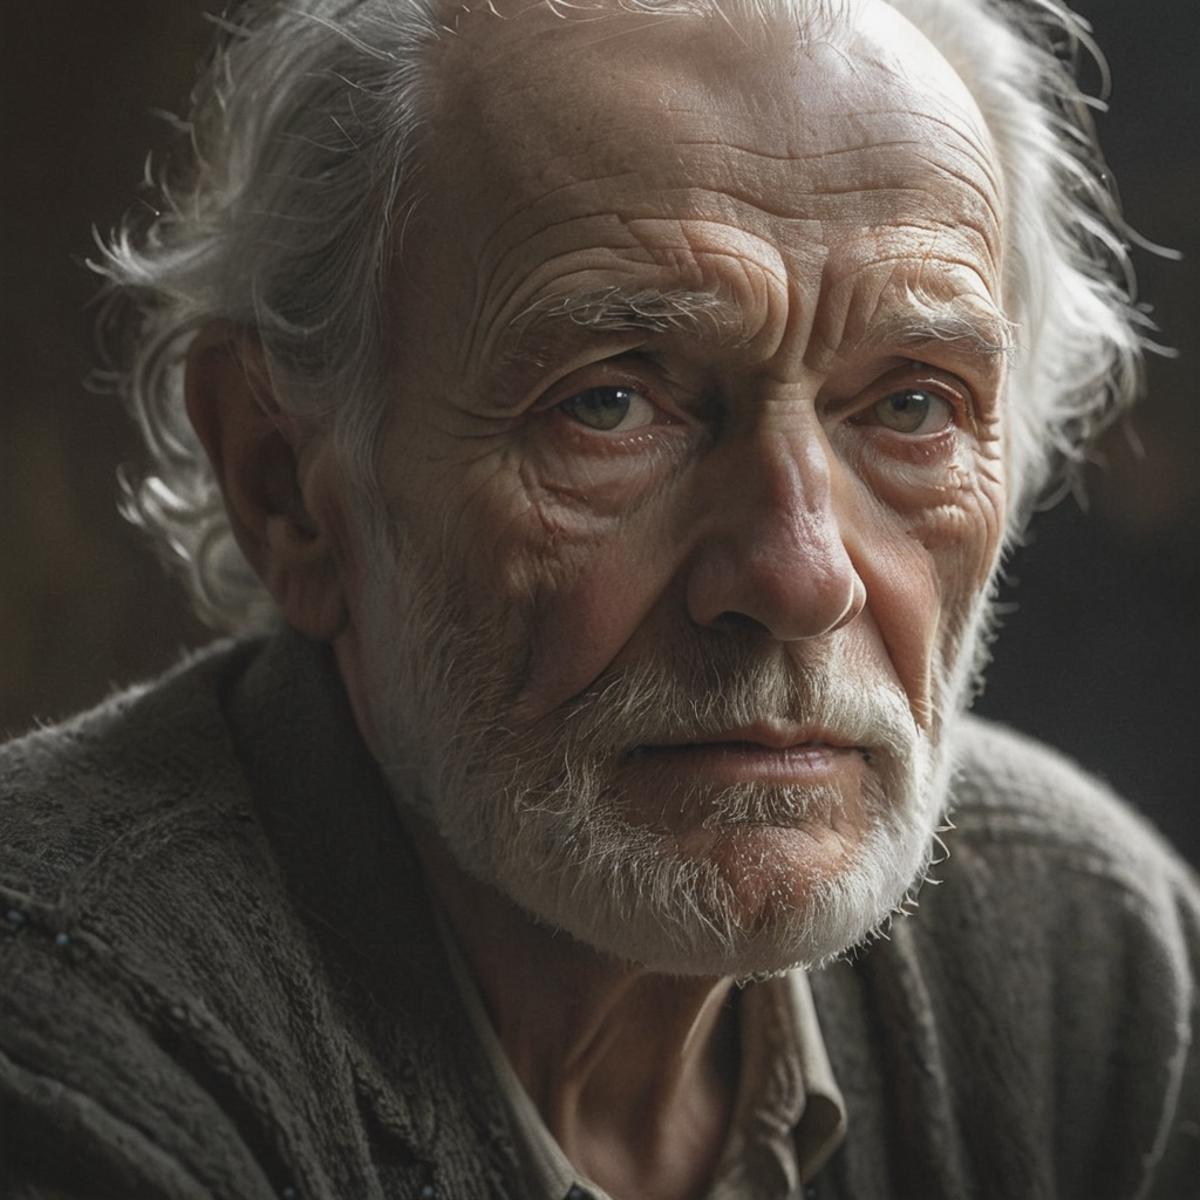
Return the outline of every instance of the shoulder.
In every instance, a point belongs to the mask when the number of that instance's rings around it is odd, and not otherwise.
[[[978,1109],[979,1137],[1001,1122],[1006,1128],[1007,1171],[1020,1161],[1033,1180],[1038,1159],[1054,1163],[1060,1180],[1079,1180],[1078,1194],[1172,1195],[1200,1158],[1195,1114],[1200,1110],[1200,887],[1195,874],[1148,823],[1108,787],[1064,756],[1019,733],[969,717],[956,733],[956,771],[943,860],[934,867],[912,919],[894,923],[887,958],[898,972],[889,987],[902,988],[920,980],[920,995],[956,1065],[951,1091],[987,1079],[988,1099],[960,1093],[955,1103],[963,1115]],[[1035,1112],[1058,1126],[1052,1150],[1043,1145]]]
[[[822,1024],[851,1113],[850,1138],[860,1158],[871,1153],[854,1127],[870,1130],[902,1095],[904,1110],[923,1114],[916,1126],[904,1124],[905,1170],[930,1174],[942,1184],[916,1190],[958,1195],[1060,1195],[1173,1197],[1192,1194],[1200,1159],[1200,895],[1195,876],[1150,826],[1105,786],[1067,758],[1027,737],[974,718],[964,718],[952,734],[955,768],[949,813],[929,879],[877,942],[813,977]],[[896,1164],[881,1160],[878,1178],[887,1179]]]
[[[199,1085],[193,1046],[214,1042],[213,1056],[242,1068],[246,1057],[227,1035],[218,1003],[232,985],[214,982],[235,971],[236,941],[215,927],[232,928],[225,898],[247,893],[237,878],[270,870],[249,824],[236,818],[246,794],[221,708],[222,685],[254,653],[251,646],[223,643],[189,659],[159,681],[127,690],[77,718],[0,746],[0,1101],[12,1136],[8,1146],[49,1180],[59,1167],[74,1179],[87,1177],[115,1194],[194,1195],[224,1193],[196,1180],[195,1165],[225,1161],[245,1173],[246,1195],[257,1194],[260,1174],[213,1090]],[[56,1147],[67,1138],[73,1157],[69,1171]]]
[[[132,687],[61,725],[41,729],[0,747],[0,886],[9,890],[9,900],[65,902],[73,890],[84,887],[105,862],[135,858],[143,839],[168,837],[174,823],[210,804],[214,795],[227,794],[238,774],[221,705],[222,686],[254,652],[254,643],[222,642],[189,657],[157,681]]]
[[[405,830],[357,731],[329,648],[286,632],[264,643],[225,643],[190,659],[158,682],[120,694],[84,716],[0,748],[0,1107],[6,1123],[3,1155],[15,1147],[17,1177],[37,1185],[61,1184],[64,1193],[278,1200],[280,1194],[417,1196],[436,1167],[458,1182],[444,1194],[482,1196],[487,1163],[465,1149],[476,1119],[496,1102],[486,1088],[454,1089],[455,1080],[486,1078],[466,1042]]]
[[[1200,886],[1193,870],[1183,862],[1152,825],[1106,785],[1069,758],[1030,737],[1000,725],[970,716],[963,718],[954,738],[955,775],[952,787],[950,851],[975,858],[1048,873],[1059,890],[1069,889],[1071,880],[1088,879],[1123,905],[1192,909],[1192,918],[1200,908]]]
[[[955,771],[945,842],[946,858],[933,869],[930,887],[920,897],[941,937],[946,935],[946,921],[972,933],[972,946],[958,948],[969,958],[999,954],[1061,979],[1066,989],[1093,987],[1102,975],[1108,982],[1087,1002],[1093,1015],[1109,1003],[1149,1001],[1181,1023],[1195,1006],[1200,965],[1200,880],[1148,822],[1104,784],[1065,756],[1022,734],[976,718],[965,718],[954,739]]]

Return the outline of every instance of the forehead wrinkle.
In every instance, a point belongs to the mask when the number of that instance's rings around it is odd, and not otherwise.
[[[741,153],[768,161],[788,163],[813,163],[828,159],[849,155],[860,154],[867,150],[878,148],[903,148],[928,145],[924,139],[896,137],[892,139],[876,141],[867,146],[861,144],[806,151],[791,151],[774,153],[729,140],[676,138],[675,144],[683,148],[716,149]]]
[[[598,250],[601,244],[624,254],[639,251],[640,244],[619,215],[606,208],[569,213],[557,220],[537,223],[532,233],[518,236],[512,227],[523,218],[529,218],[538,207],[552,195],[581,185],[577,180],[554,187],[549,193],[529,199],[503,218],[500,224],[490,231],[472,257],[477,265],[474,271],[469,323],[471,332],[467,340],[467,356],[474,355],[477,335],[490,323],[483,318],[491,297],[499,290],[510,296],[521,287],[520,280],[503,289],[496,281],[505,271],[507,261],[523,252],[531,238],[543,238],[561,231],[577,221],[603,222],[604,242],[594,244]],[[509,244],[498,253],[494,250],[505,234],[512,234]],[[507,301],[501,299],[500,308]]]
[[[943,218],[910,219],[901,224],[890,228],[895,231],[920,232],[928,235],[923,248],[906,255],[882,255],[875,261],[880,263],[894,257],[907,257],[926,264],[937,264],[971,270],[990,293],[993,285],[988,281],[1000,279],[1003,242],[999,225],[989,220],[976,220],[956,214],[948,214]]]
[[[995,358],[998,349],[1006,349],[1012,345],[1012,327],[993,298],[992,291],[976,264],[935,256],[931,247],[924,256],[915,258],[910,254],[881,255],[846,267],[832,262],[822,275],[815,305],[813,328],[804,358],[815,369],[826,369],[846,350],[884,344],[890,336],[908,345],[961,339],[966,346],[975,343],[985,358]],[[934,261],[939,269],[937,282],[930,280],[928,268]],[[978,288],[968,286],[964,274],[978,281]],[[955,332],[955,339],[935,335]]]
[[[954,182],[970,196],[975,197],[987,219],[978,223],[978,232],[982,235],[990,253],[995,257],[995,247],[1001,244],[1001,192],[992,186],[984,187],[967,172],[957,170],[934,157],[914,151],[914,157],[939,175]],[[965,218],[958,216],[960,221]],[[963,207],[960,201],[959,208]]]
[[[906,95],[907,103],[865,106],[855,105],[850,97],[833,111],[810,103],[770,130],[763,124],[761,112],[730,111],[727,96],[723,117],[732,136],[719,140],[706,136],[712,114],[700,106],[676,104],[669,109],[676,130],[673,141],[680,146],[730,148],[755,154],[764,159],[813,162],[879,148],[935,146],[955,155],[962,155],[980,168],[990,186],[999,191],[1000,183],[987,130],[977,128],[971,114],[956,107],[960,120],[926,108],[924,97]],[[814,149],[801,146],[816,134],[828,136],[830,119],[836,119],[847,144]],[[785,149],[768,149],[763,141],[764,132],[772,135]],[[864,138],[863,123],[873,123],[869,138]],[[694,126],[695,136],[687,136]]]
[[[989,219],[988,223],[998,230],[1001,223],[999,208],[999,194],[988,188],[982,187],[967,174],[955,170],[944,163],[920,154],[913,154],[931,170],[952,181],[976,199]]]
[[[748,340],[746,306],[763,286],[785,290],[787,271],[779,247],[735,224],[698,215],[642,217],[603,213],[628,236],[600,242],[594,237],[583,247],[572,246],[562,254],[531,256],[525,241],[508,248],[476,291],[467,350],[472,357],[480,341],[486,344],[480,353],[494,362],[500,356],[488,346],[534,323],[585,326],[615,332],[616,322],[624,322],[628,330],[658,335],[669,332],[710,337],[717,345],[740,344]],[[579,303],[561,298],[573,296],[565,281],[572,275],[615,275],[617,280],[582,289]],[[572,217],[534,233],[534,241],[547,231],[584,218]],[[532,257],[537,263],[528,274],[523,265]],[[674,329],[658,327],[669,316]],[[557,312],[558,305],[570,303],[570,311]],[[746,305],[738,300],[745,293]]]
[[[479,248],[478,256],[481,261],[487,260],[495,242],[503,238],[513,224],[533,215],[541,206],[561,198],[562,193],[584,188],[591,188],[624,178],[638,178],[638,172],[632,168],[608,174],[601,174],[565,181],[535,195],[523,199],[512,208],[486,237]],[[598,209],[569,213],[560,219],[537,224],[538,234],[547,233],[566,225],[575,220],[609,217],[619,224],[625,225],[619,215],[606,209]],[[512,252],[511,246],[504,254]],[[577,154],[571,157],[581,157]]]
[[[990,163],[970,151],[942,144],[938,148],[947,152],[944,158],[937,157],[928,151],[928,140],[914,139],[912,144],[915,148],[911,152],[913,158],[938,172],[959,182],[987,199],[990,205],[998,204],[1002,191],[1002,186]],[[963,160],[980,172],[982,180],[971,177],[969,172],[955,167],[948,159]]]
[[[501,315],[533,277],[522,267],[522,256],[527,254],[528,237],[509,245],[488,267],[481,255],[479,273],[475,275],[464,358],[468,362],[473,362],[478,354],[487,354],[478,344],[502,335],[515,316],[507,321],[501,316],[488,317],[488,312]],[[609,265],[628,265],[640,259],[645,266],[652,261],[638,238],[630,231],[628,223],[610,210],[570,215],[558,221],[539,226],[531,237],[542,238],[580,221],[603,220],[605,239],[590,238],[586,246],[572,246],[563,254],[538,255],[534,276],[540,271],[552,269],[566,257],[577,257],[581,251],[594,257],[604,254],[612,256]],[[515,259],[515,269],[507,266]],[[508,283],[500,282],[507,275]]]
[[[929,96],[897,76],[903,96],[913,98],[913,104],[872,103],[854,86],[850,122],[828,122],[830,99],[809,88],[800,108],[783,110],[784,119],[761,124],[762,112],[777,113],[753,88],[717,88],[719,127],[764,147],[761,151],[698,137],[692,157],[680,135],[688,132],[703,135],[713,118],[706,105],[694,112],[675,100],[713,91],[707,78],[689,70],[668,79],[679,84],[678,91],[642,91],[643,72],[630,76],[634,90],[619,93],[626,103],[609,110],[588,108],[583,129],[588,144],[581,151],[576,130],[562,125],[560,95],[534,89],[532,107],[510,100],[497,109],[484,103],[470,117],[476,129],[489,111],[507,116],[537,113],[539,138],[520,142],[515,172],[482,141],[484,167],[500,165],[503,178],[519,186],[498,191],[500,223],[480,232],[483,251],[469,289],[474,292],[467,337],[473,350],[490,358],[508,323],[507,314],[521,308],[523,296],[535,294],[524,268],[536,259],[539,275],[558,273],[555,265],[579,253],[580,276],[609,274],[609,265],[623,270],[638,251],[662,267],[658,252],[668,248],[648,243],[630,228],[643,214],[664,222],[679,217],[737,224],[746,206],[773,223],[768,238],[787,263],[809,238],[790,223],[844,226],[848,218],[870,226],[884,224],[893,213],[912,227],[941,215],[947,225],[978,226],[991,250],[990,221],[981,218],[979,196],[992,219],[996,208],[985,193],[994,182],[995,165],[985,148],[988,130],[974,110],[948,96],[945,114],[933,112]],[[636,166],[623,169],[643,144],[637,133],[646,119],[665,120],[671,128],[674,152],[689,171],[656,171],[650,159],[649,178],[684,179],[684,187],[657,186],[639,193],[621,183],[638,177]],[[883,183],[872,195],[860,186],[822,190],[818,177],[828,174],[834,183],[859,154],[889,152]],[[805,191],[793,190],[779,167],[766,174],[771,160],[784,164],[826,163],[831,170],[808,172]],[[804,286],[787,306],[788,324],[815,319],[812,289]],[[591,218],[600,235],[571,248],[563,243],[572,222]],[[608,187],[603,226],[600,212],[570,213],[571,207],[597,208],[588,193]],[[704,163],[710,156],[727,155],[729,188]],[[985,275],[995,256],[979,254],[979,244],[963,249],[963,257],[981,260],[972,269]],[[737,161],[739,152],[754,155],[764,163],[761,181]],[[838,52],[855,75],[869,81],[866,61]],[[859,144],[808,150],[817,140],[861,139]],[[887,187],[886,182],[907,184],[910,171],[931,187]],[[474,72],[478,84],[496,85],[496,75],[489,69]],[[775,149],[790,142],[808,149],[804,154],[775,154]],[[554,154],[555,139],[567,133],[562,159]],[[481,185],[480,160],[467,156]],[[584,170],[595,171],[593,178],[563,178]],[[798,211],[811,195],[815,212]],[[682,207],[678,201],[683,190],[689,193]],[[913,195],[925,197],[920,204],[906,198]],[[547,252],[529,256],[530,246]]]
[[[956,123],[937,113],[914,110],[913,114],[921,120],[937,126],[950,136],[951,141],[961,141],[966,148],[962,153],[981,169],[991,187],[999,194],[1002,184],[985,130],[976,130],[969,113],[961,112],[962,122]],[[937,144],[953,150],[953,146],[943,138],[939,138]],[[913,139],[918,144],[924,144],[921,139]]]
[[[768,147],[765,143],[755,144],[748,128],[738,129],[729,138],[690,137],[675,131],[671,142],[676,149],[700,151],[701,162],[705,152],[712,152],[713,156],[742,155],[767,163],[779,163],[788,166],[827,164],[834,179],[843,164],[836,160],[890,153],[889,162],[893,171],[897,164],[909,165],[914,161],[937,168],[943,173],[961,179],[969,178],[950,164],[955,160],[964,161],[977,168],[983,178],[983,182],[969,181],[974,190],[1000,192],[996,173],[980,147],[964,137],[961,145],[954,145],[940,130],[937,136],[913,136],[911,114],[889,109],[873,111],[856,110],[852,117],[893,116],[900,117],[902,128],[887,133],[875,128],[869,140],[860,140],[863,130],[855,129],[840,138],[844,144],[820,147],[801,145],[795,137],[782,149]],[[955,126],[938,120],[943,130],[954,131]],[[852,162],[846,165],[852,173],[858,165]],[[830,176],[819,176],[814,182],[819,188],[821,179]],[[941,151],[945,157],[941,160],[934,151]],[[755,131],[764,133],[764,127],[758,126]],[[779,133],[797,132],[782,128]]]
[[[716,141],[681,143],[681,147],[713,152],[713,160],[705,168],[705,187],[696,189],[695,203],[747,207],[768,218],[790,222],[818,221],[851,216],[866,223],[881,222],[908,196],[922,199],[927,220],[943,214],[953,223],[999,224],[999,198],[985,181],[972,178],[968,165],[975,161],[967,154],[963,168],[916,147],[928,147],[928,140],[898,139],[874,142],[870,147],[844,147],[804,154],[775,154],[732,143]],[[890,153],[885,181],[865,185],[852,162],[834,165],[837,159],[853,160],[864,154]],[[814,178],[786,181],[778,173],[786,167],[825,162],[831,169]],[[844,206],[848,196],[862,196],[863,207],[850,212]],[[763,162],[771,173],[760,178],[754,171],[755,162]],[[779,205],[778,196],[786,197],[787,207]],[[767,186],[748,186],[755,179]],[[645,205],[652,197],[638,197]],[[720,217],[729,220],[727,209]],[[709,215],[697,210],[696,217]],[[945,195],[947,183],[953,191]]]
[[[930,154],[917,154],[917,147],[928,144],[928,138],[899,137],[885,141],[875,137],[868,143],[823,150],[777,154],[765,149],[757,149],[728,140],[685,139],[676,128],[673,140],[677,148],[691,147],[752,155],[760,160],[799,164],[830,160],[868,150],[904,149],[916,160],[979,191],[980,187]],[[940,144],[950,153],[961,155],[980,170],[990,184],[994,186],[992,167],[973,132],[932,113],[888,106],[856,110],[855,118],[894,117],[910,124],[915,117],[919,122],[939,126],[943,135]],[[635,166],[586,178],[556,182],[546,190],[521,202],[488,236],[484,253],[493,240],[504,236],[512,222],[575,189],[601,187],[606,183],[640,177]],[[603,150],[620,143],[620,129],[608,129],[584,150],[574,147],[572,153],[561,159],[551,153],[545,163],[565,171],[586,162],[602,168]],[[535,162],[522,171],[525,176],[545,174]],[[746,125],[742,122],[746,133],[763,133],[761,124]],[[961,149],[948,146],[945,134],[963,143]],[[761,199],[747,196],[747,200],[761,208]],[[809,194],[821,195],[819,183]],[[676,118],[686,115],[686,111],[671,114]],[[695,114],[698,119],[707,119],[707,114]],[[839,194],[832,189],[825,189],[826,194]],[[782,213],[772,214],[783,218],[791,214]]]

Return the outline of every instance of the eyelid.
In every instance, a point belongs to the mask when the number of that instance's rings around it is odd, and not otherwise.
[[[549,411],[586,391],[602,388],[623,389],[638,393],[659,412],[674,420],[684,420],[683,412],[664,395],[666,388],[646,378],[647,371],[634,371],[621,360],[632,358],[653,368],[654,364],[648,356],[626,352],[616,359],[605,359],[580,367],[557,380],[534,401],[529,410],[533,414]]]
[[[894,392],[912,389],[928,390],[949,404],[954,410],[959,424],[974,428],[976,418],[974,393],[966,382],[953,373],[924,362],[914,360],[881,375],[859,393],[853,404],[853,416],[857,416],[869,410],[881,400]]]
[[[617,438],[644,432],[658,423],[659,411],[653,403],[638,390],[618,385],[599,385],[573,394],[548,411],[552,413],[564,415],[590,433],[608,438]],[[616,393],[635,398],[620,416],[616,424],[610,427],[592,425],[575,407],[576,401],[597,393]],[[627,428],[623,428],[630,417],[634,417],[637,423]]]

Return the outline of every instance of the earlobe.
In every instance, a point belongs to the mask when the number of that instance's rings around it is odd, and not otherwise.
[[[193,427],[213,467],[237,543],[290,624],[316,639],[330,639],[340,630],[345,609],[336,540],[337,522],[323,522],[305,494],[301,450],[311,459],[316,432],[302,436],[296,421],[279,406],[258,339],[248,332],[222,323],[200,333],[188,354],[185,389],[186,407]]]

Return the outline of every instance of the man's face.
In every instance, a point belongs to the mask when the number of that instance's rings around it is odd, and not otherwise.
[[[434,55],[433,145],[394,279],[394,398],[379,459],[386,509],[347,560],[352,623],[338,648],[343,671],[366,698],[368,738],[396,787],[426,812],[460,862],[540,918],[607,952],[667,970],[751,974],[836,954],[884,918],[922,869],[945,794],[944,720],[958,700],[1004,518],[999,174],[981,116],[948,65],[894,11],[878,4],[836,48],[687,18],[562,20],[538,10],[507,21],[479,13]]]

